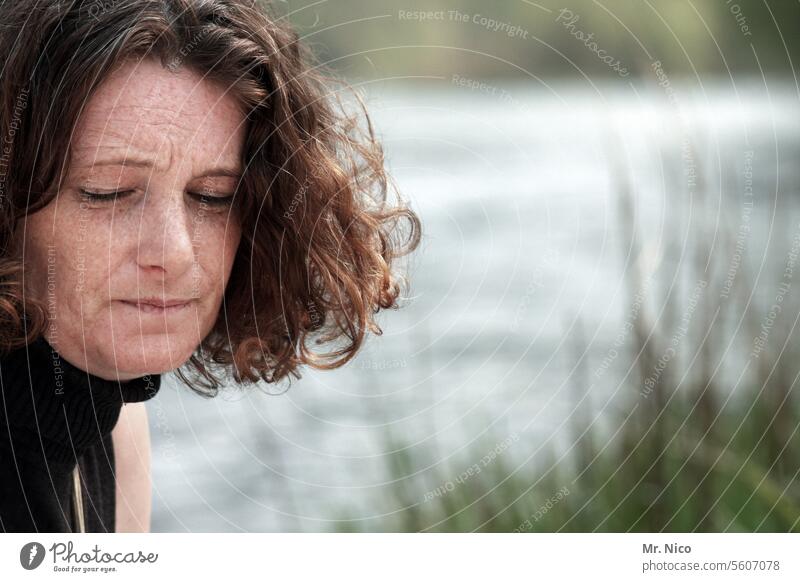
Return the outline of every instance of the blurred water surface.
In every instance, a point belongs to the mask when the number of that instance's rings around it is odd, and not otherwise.
[[[585,342],[589,370],[596,373],[632,306],[623,281],[623,269],[633,268],[654,280],[642,316],[658,320],[659,308],[692,252],[698,231],[712,250],[707,259],[723,266],[708,277],[717,284],[736,256],[724,231],[738,233],[746,200],[754,201],[741,267],[759,275],[752,280],[754,301],[768,301],[775,289],[773,274],[780,271],[799,222],[800,110],[796,85],[759,80],[674,86],[674,101],[659,85],[539,85],[500,80],[479,91],[443,79],[413,83],[372,83],[364,88],[398,186],[424,221],[423,247],[407,265],[413,287],[401,310],[380,315],[384,336],[371,338],[357,360],[335,372],[308,371],[291,388],[266,386],[245,393],[233,391],[207,401],[183,389],[168,375],[157,398],[148,403],[153,449],[153,531],[326,531],[346,514],[376,519],[375,503],[389,486],[382,435],[389,431],[442,462],[474,443],[491,427],[492,434],[520,436],[508,454],[525,461],[543,442],[562,447],[566,422],[578,397],[567,377],[576,354],[576,337]],[[588,399],[605,418],[633,396],[618,382],[625,370],[619,359],[594,377]],[[619,195],[625,181],[631,188],[642,253],[629,257],[630,242],[620,227]],[[738,373],[733,362],[721,375]]]

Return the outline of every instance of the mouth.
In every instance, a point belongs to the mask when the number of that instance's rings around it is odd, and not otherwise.
[[[142,313],[160,314],[165,315],[182,312],[194,301],[192,300],[172,300],[168,301],[152,300],[134,300],[130,301],[126,300],[121,300],[119,302],[135,309]]]

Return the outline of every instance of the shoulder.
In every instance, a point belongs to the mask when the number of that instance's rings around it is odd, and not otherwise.
[[[116,532],[146,532],[150,530],[151,490],[150,463],[151,457],[149,428],[145,402],[133,402],[123,405],[119,419],[112,432],[115,462],[116,484]]]

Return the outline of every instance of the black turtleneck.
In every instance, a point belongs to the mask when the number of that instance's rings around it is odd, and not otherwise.
[[[11,352],[0,360],[0,531],[69,532],[72,513],[69,501],[72,485],[72,472],[76,464],[80,466],[83,485],[84,512],[87,516],[87,531],[114,531],[115,490],[113,449],[111,432],[117,422],[124,403],[145,401],[155,396],[160,387],[160,375],[145,376],[122,382],[103,379],[82,370],[63,359],[44,338],[40,337],[26,347]]]

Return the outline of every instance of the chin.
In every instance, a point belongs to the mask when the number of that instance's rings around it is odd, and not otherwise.
[[[163,374],[179,368],[189,360],[197,348],[199,344],[195,339],[182,334],[169,336],[164,334],[150,336],[137,334],[129,336],[124,340],[115,342],[115,348],[106,359],[116,366],[120,376],[138,377],[150,374]]]

